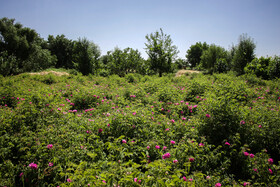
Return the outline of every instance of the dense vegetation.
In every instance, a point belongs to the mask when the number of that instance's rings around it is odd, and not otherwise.
[[[212,75],[192,74],[175,78],[173,73],[163,77],[134,74],[128,74],[121,78],[116,75],[107,77],[72,75],[59,77],[52,75],[32,75],[25,73],[16,76],[0,77],[0,155],[0,186],[100,186],[223,186],[230,185],[277,186],[280,182],[279,159],[280,120],[279,106],[280,102],[279,79],[267,81],[247,75],[237,77],[230,74],[216,74]]]
[[[222,186],[231,185],[277,186],[280,182],[279,162],[280,158],[280,90],[280,57],[256,57],[255,52],[256,45],[253,39],[244,34],[240,36],[238,44],[227,50],[220,46],[198,42],[190,47],[186,54],[186,59],[177,59],[178,49],[172,42],[170,35],[164,34],[162,30],[146,35],[147,43],[145,43],[148,59],[142,58],[139,51],[128,47],[124,49],[115,48],[102,56],[99,46],[85,38],[74,40],[67,39],[64,35],[50,36],[45,41],[35,30],[24,27],[13,19],[1,18],[0,24],[0,186],[168,186]],[[71,74],[59,77],[52,74],[38,75],[26,73],[44,70],[48,68],[61,68]],[[204,71],[203,74],[187,74],[181,77],[175,77],[172,72],[185,67]]]
[[[198,42],[190,47],[186,53],[186,59],[178,59],[177,55],[179,51],[172,41],[171,36],[164,33],[162,29],[158,31],[146,35],[145,49],[149,59],[143,59],[139,51],[128,47],[124,49],[115,48],[102,56],[99,46],[85,38],[78,38],[78,40],[71,40],[66,38],[64,34],[55,36],[49,35],[47,40],[42,39],[35,30],[24,27],[19,23],[15,23],[15,19],[3,18],[0,21],[0,72],[3,76],[16,75],[25,72],[38,71],[53,67],[60,68],[70,69],[75,73],[79,72],[85,75],[93,74],[105,77],[116,74],[122,77],[129,73],[138,73],[144,75],[152,75],[157,74],[161,77],[164,74],[173,72],[179,69],[188,67],[194,69],[202,70],[206,73],[225,73],[229,71],[235,71],[237,75],[250,74],[267,79],[280,78],[280,62],[279,57],[264,57],[256,58],[255,51],[256,45],[251,37],[244,34],[241,35],[237,45],[228,50],[216,45]]]

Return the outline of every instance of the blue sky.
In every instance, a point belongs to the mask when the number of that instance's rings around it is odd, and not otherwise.
[[[210,44],[214,43],[228,49],[233,44],[237,44],[239,36],[244,33],[253,38],[257,45],[256,52],[257,56],[269,56],[280,55],[280,0],[0,0],[0,18],[5,17],[14,18],[25,26],[36,30],[43,38],[47,39],[48,35],[57,35],[64,34],[67,38],[75,40],[79,37],[85,37],[90,40],[99,45],[103,54],[117,46],[122,49],[129,47],[139,50],[143,57],[147,57],[144,49],[146,40],[144,36],[162,28],[165,33],[171,36],[173,43],[180,49],[179,57],[185,58],[186,52],[189,47],[199,41]]]

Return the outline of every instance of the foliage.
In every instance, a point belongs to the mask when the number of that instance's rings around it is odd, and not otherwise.
[[[56,68],[61,68],[72,69],[74,68],[73,59],[74,42],[68,39],[63,35],[58,35],[55,37],[51,35],[50,34],[48,38],[48,42],[47,49],[51,50],[51,54],[56,56],[57,57],[57,61],[55,65]]]
[[[84,75],[93,74],[95,73],[96,74],[99,68],[99,58],[101,54],[100,50],[98,46],[92,42],[91,42],[85,38],[79,38],[78,41],[75,41],[74,46],[74,53],[73,58],[75,69],[76,69]]]
[[[131,48],[125,48],[124,50],[118,49],[120,48],[116,48],[112,51],[108,51],[107,55],[103,56],[102,61],[103,63],[111,74],[116,74],[120,76],[124,76],[125,74],[132,73],[143,73],[145,72],[144,68],[145,68],[144,60],[141,56],[140,52]]]
[[[189,50],[188,48],[186,56],[188,62],[192,68],[193,68],[199,65],[201,61],[201,57],[203,53],[203,51],[207,50],[209,47],[209,46],[206,42],[202,43],[201,42],[197,42],[195,45],[191,45]]]
[[[267,69],[270,78],[272,79],[276,78],[280,78],[280,57],[276,56],[275,57],[271,59],[270,64],[269,62],[268,71]]]
[[[168,35],[164,34],[162,29],[160,29],[160,32],[156,31],[155,33],[151,33],[150,35],[146,35],[147,43],[145,43],[146,47],[146,54],[147,52],[149,59],[150,57],[150,68],[156,72],[159,73],[160,78],[161,77],[163,73],[167,73],[172,72],[172,62],[174,62],[175,58],[179,51],[178,51],[176,46],[171,44],[173,43],[171,39],[170,35]]]
[[[227,68],[227,63],[225,60],[227,57],[227,53],[225,49],[219,46],[213,44],[211,45],[210,45],[208,49],[204,51],[201,57],[201,61],[200,66],[205,69],[209,71],[211,73],[217,71],[225,71]]]
[[[171,74],[164,77],[151,76],[129,73],[123,77],[113,75],[106,77],[75,75],[57,77],[51,74],[45,75],[32,75],[25,73],[16,76],[0,77],[0,156],[0,186],[88,186],[154,186],[215,186],[218,182],[224,186],[239,186],[245,183],[255,186],[277,186],[280,180],[279,165],[279,108],[280,97],[279,90],[279,80],[266,81],[247,75],[237,77],[231,74],[198,75],[175,77]]]
[[[258,77],[260,77],[264,79],[268,79],[269,78],[268,74],[268,70],[267,68],[271,60],[271,59],[269,56],[268,58],[262,57],[258,58],[260,59],[256,58],[251,61],[251,62],[246,65],[245,70],[244,68],[245,73],[250,74],[254,74]]]
[[[244,34],[239,37],[239,42],[234,53],[233,62],[233,69],[240,75],[245,73],[244,70],[244,69],[248,63],[250,63],[255,57],[255,51],[256,45],[251,37],[249,37],[245,34]]]

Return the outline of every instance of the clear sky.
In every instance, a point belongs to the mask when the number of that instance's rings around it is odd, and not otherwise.
[[[253,38],[257,45],[256,52],[257,56],[269,56],[280,55],[280,0],[0,0],[0,18],[5,17],[14,18],[24,26],[29,27],[36,30],[43,38],[47,39],[48,35],[57,35],[64,34],[67,38],[75,40],[81,37],[85,37],[90,40],[99,45],[103,54],[117,46],[122,49],[129,47],[139,50],[143,57],[147,57],[144,49],[146,40],[144,36],[162,28],[165,33],[171,36],[171,38],[180,51],[179,57],[184,58],[189,47],[199,41],[210,44],[214,43],[228,49],[233,44],[237,44],[239,36],[244,33]]]

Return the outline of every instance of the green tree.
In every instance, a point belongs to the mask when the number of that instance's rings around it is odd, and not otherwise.
[[[75,41],[74,44],[73,58],[75,69],[76,69],[82,73],[84,75],[92,74],[96,73],[97,74],[99,67],[100,69],[99,59],[101,55],[101,52],[98,46],[92,42],[91,42],[85,38],[79,38],[78,41]]]
[[[244,69],[245,73],[250,74],[254,74],[259,77],[262,77],[263,79],[267,79],[269,78],[268,71],[268,66],[271,60],[271,58],[269,57],[267,58],[263,57],[259,57],[261,58],[257,58],[253,59],[250,63],[248,63]]]
[[[274,58],[273,57],[269,63],[268,70],[267,68],[268,72],[268,76],[269,75],[271,79],[278,78],[280,78],[280,57],[276,56]]]
[[[176,46],[171,44],[173,43],[171,39],[170,35],[168,35],[164,34],[162,29],[160,29],[160,32],[156,31],[155,33],[151,33],[150,35],[146,35],[147,43],[145,43],[146,47],[146,53],[147,53],[150,60],[150,68],[154,71],[158,73],[159,73],[160,78],[164,72],[171,72],[172,70],[172,63],[175,59],[179,51],[178,51]]]
[[[189,64],[190,64],[191,68],[193,68],[199,65],[201,61],[201,57],[203,53],[203,51],[207,50],[209,47],[209,46],[206,42],[202,43],[201,42],[197,42],[195,45],[191,45],[189,50],[188,48],[187,52],[186,57]]]
[[[48,40],[48,48],[51,52],[51,54],[56,56],[57,58],[57,62],[55,66],[57,68],[63,68],[70,69],[74,68],[73,60],[73,56],[74,42],[66,38],[65,35],[58,35],[55,37],[51,35],[49,35]]]
[[[107,67],[111,73],[112,74],[117,74],[120,76],[124,76],[125,74],[132,73],[143,73],[144,64],[144,60],[141,56],[141,53],[137,50],[135,50],[131,48],[126,48],[122,50],[116,47],[113,51],[109,51],[106,56],[102,57],[103,65],[108,64]]]
[[[240,75],[245,73],[244,69],[248,63],[250,63],[255,57],[255,51],[256,45],[253,40],[253,39],[249,37],[245,34],[244,34],[239,37],[239,42],[236,48],[235,53],[233,59],[233,69]]]
[[[219,71],[222,71],[220,70],[221,68],[223,69],[224,64],[228,64],[227,63],[225,60],[227,57],[227,51],[223,48],[214,44],[212,44],[208,49],[204,51],[201,57],[201,62],[200,66],[204,69],[208,70],[211,73]]]
[[[15,74],[20,73],[26,71],[35,71],[41,69],[47,68],[51,66],[55,63],[55,58],[52,57],[50,53],[41,47],[44,41],[35,30],[28,28],[24,27],[19,23],[15,23],[15,19],[2,18],[0,21],[0,51],[1,55],[4,55],[2,59],[6,58],[5,55],[13,56],[12,60],[8,60],[9,62],[13,62],[13,65],[9,65],[6,67],[14,67],[10,70],[10,74]]]

